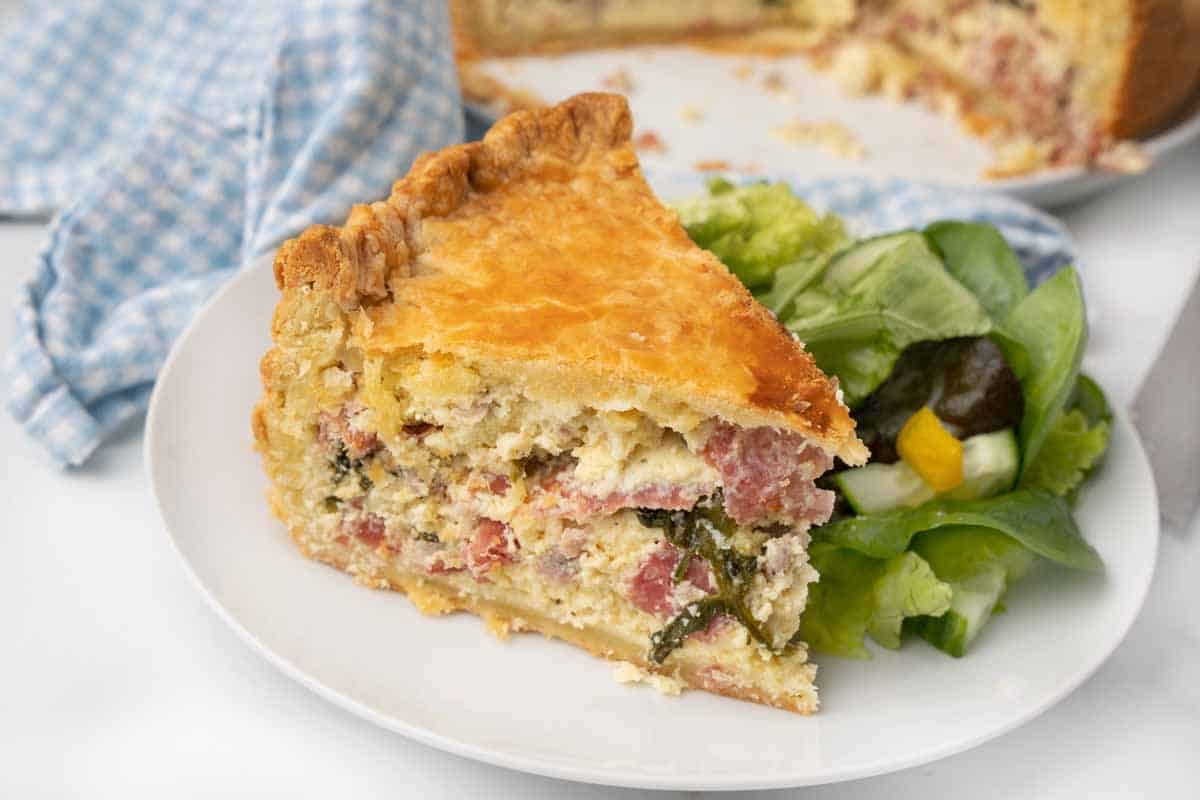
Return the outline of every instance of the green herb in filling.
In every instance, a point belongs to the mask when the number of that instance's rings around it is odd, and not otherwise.
[[[702,503],[690,511],[671,511],[655,509],[638,509],[638,519],[644,526],[662,529],[667,540],[684,551],[672,577],[677,581],[682,580],[693,557],[701,557],[710,565],[717,585],[717,593],[687,605],[679,614],[651,636],[650,662],[660,664],[693,633],[704,630],[718,614],[728,614],[743,624],[754,639],[770,647],[770,641],[746,607],[745,598],[757,569],[757,556],[738,553],[732,546],[732,538],[737,526],[725,514],[719,497],[709,504]]]
[[[711,597],[691,603],[665,626],[651,635],[650,640],[651,647],[649,657],[653,663],[660,664],[692,634],[705,630],[717,615],[723,613],[732,613],[728,603],[720,597]]]
[[[373,486],[373,481],[362,471],[366,458],[351,459],[344,445],[339,443],[337,453],[329,464],[332,474],[332,480],[335,485],[339,484],[352,472],[357,476],[360,489],[365,492],[370,490]]]
[[[351,470],[353,466],[344,445],[339,445],[334,460],[330,462],[330,467],[332,471],[333,484],[339,484]]]

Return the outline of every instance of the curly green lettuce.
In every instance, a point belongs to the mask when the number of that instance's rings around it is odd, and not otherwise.
[[[937,578],[922,557],[913,552],[907,552],[885,559],[874,558],[850,549],[815,543],[810,549],[810,559],[820,575],[819,581],[810,587],[808,600],[797,636],[815,651],[852,658],[868,658],[870,654],[863,641],[868,634],[881,645],[894,649],[900,647],[902,624],[906,618],[920,616],[935,618],[949,609],[952,593],[951,587]]]
[[[816,275],[831,255],[850,243],[841,219],[833,215],[821,215],[801,200],[783,183],[759,183],[738,187],[720,177],[708,181],[708,194],[690,198],[677,205],[681,222],[694,242],[715,254],[748,288],[757,293],[770,289],[777,272],[785,267],[807,271],[810,266]]]
[[[1108,422],[1102,420],[1091,426],[1083,411],[1075,409],[1059,415],[1055,424],[1049,431],[1036,458],[1027,468],[1021,482],[1022,487],[1042,488],[1061,496],[1068,496],[1080,486],[1087,475],[1098,463],[1108,447],[1110,431]]]

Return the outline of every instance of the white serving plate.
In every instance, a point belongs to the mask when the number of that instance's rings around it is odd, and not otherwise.
[[[1079,200],[1137,176],[1064,168],[1003,180],[985,180],[980,173],[993,160],[985,143],[964,133],[953,120],[913,104],[901,104],[878,97],[852,97],[842,92],[828,75],[811,70],[801,56],[774,58],[718,54],[677,46],[642,47],[482,61],[481,68],[508,86],[525,89],[552,103],[579,92],[606,90],[605,79],[623,69],[633,83],[628,95],[634,115],[635,132],[654,131],[668,147],[664,154],[642,153],[647,167],[689,167],[704,161],[726,161],[738,173],[748,165],[767,172],[784,172],[802,178],[856,175],[905,178],[1003,192],[1043,207],[1053,207]],[[810,122],[837,121],[849,128],[867,151],[861,161],[837,157],[816,144],[796,145],[772,137],[771,129],[797,119]],[[1158,159],[1200,136],[1199,106],[1173,127],[1141,143],[1151,159]],[[768,73],[777,73],[784,78],[785,90],[772,92],[763,87]],[[753,70],[750,78],[739,79],[734,72],[745,64]],[[702,112],[702,120],[685,120],[685,107]]]
[[[566,779],[625,786],[704,790],[802,786],[857,778],[913,766],[959,752],[1016,727],[1050,708],[1090,676],[1122,640],[1142,605],[1153,572],[1158,535],[1158,516],[1152,474],[1126,415],[1118,414],[1107,462],[1082,494],[1077,513],[1081,528],[1109,565],[1105,575],[1082,575],[1042,563],[1010,593],[1007,613],[995,618],[966,659],[954,660],[917,641],[864,662],[817,656],[823,710],[810,718],[693,691],[677,698],[615,682],[610,664],[563,644],[530,634],[497,641],[475,617],[422,617],[402,595],[360,588],[343,574],[302,557],[264,503],[266,482],[251,443],[249,412],[259,395],[258,358],[268,348],[270,320],[277,295],[268,258],[240,274],[210,302],[175,346],[152,397],[146,436],[147,469],[168,534],[204,597],[248,644],[288,675],[343,708],[420,742],[493,764]]]

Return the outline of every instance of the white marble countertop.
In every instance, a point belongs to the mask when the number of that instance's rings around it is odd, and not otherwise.
[[[5,489],[0,518],[5,551],[0,563],[0,676],[0,796],[176,797],[227,796],[347,797],[384,795],[427,797],[592,797],[642,794],[559,782],[478,764],[416,744],[347,714],[294,683],[248,649],[200,599],[161,530],[143,471],[140,425],[132,427],[82,470],[57,471],[6,415],[0,414],[0,479]],[[1158,570],[1146,608],[1124,644],[1084,687],[1042,717],[978,749],[923,767],[855,782],[790,792],[808,798],[927,798],[1200,797],[1200,588],[1200,524],[1194,519],[1190,531],[1165,531]],[[1077,241],[1095,329],[1086,364],[1120,404],[1130,403],[1200,267],[1200,149],[1200,144],[1180,152],[1146,177],[1063,214]],[[44,225],[0,221],[0,304],[10,306],[19,282],[30,273]],[[7,345],[11,321],[0,317],[0,345]]]

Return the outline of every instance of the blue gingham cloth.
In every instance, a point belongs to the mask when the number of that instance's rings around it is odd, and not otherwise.
[[[13,339],[3,367],[10,411],[58,463],[80,465],[113,430],[145,408],[152,384],[172,342],[211,293],[238,268],[314,222],[341,221],[352,202],[383,197],[417,154],[459,141],[464,133],[445,4],[440,0],[161,0],[30,2],[0,28],[0,216],[57,212],[33,276],[19,294]]]

